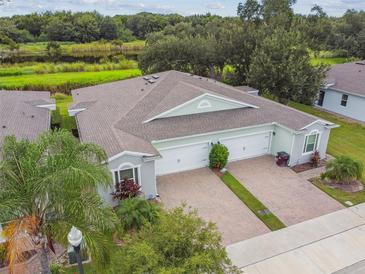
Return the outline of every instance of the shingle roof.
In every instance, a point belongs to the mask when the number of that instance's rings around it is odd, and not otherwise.
[[[158,154],[151,141],[243,127],[276,122],[294,130],[298,130],[319,119],[318,118],[263,98],[252,95],[225,84],[209,79],[175,71],[158,73],[160,77],[152,85],[141,77],[76,90],[72,92],[74,100],[73,108],[84,102],[93,102],[88,108],[76,115],[81,140],[85,142],[93,142],[102,146],[110,157],[124,151],[134,151],[152,154]],[[155,115],[177,106],[204,93],[208,93],[228,98],[259,107],[259,108],[246,108],[158,119],[145,123],[144,122]]]
[[[328,72],[326,82],[331,86],[328,88],[344,91],[362,96],[365,96],[365,61],[360,62],[355,62],[336,65],[331,68]],[[358,64],[362,62],[364,64]]]
[[[42,132],[47,131],[50,127],[50,109],[37,107],[38,105],[54,104],[54,101],[50,99],[50,92],[22,91],[8,91],[0,90],[0,147],[6,135],[15,135],[17,139],[34,139]]]

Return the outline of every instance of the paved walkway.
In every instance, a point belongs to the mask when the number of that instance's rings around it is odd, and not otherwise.
[[[179,206],[185,202],[190,206],[197,209],[199,215],[207,221],[211,221],[217,224],[217,228],[222,234],[222,244],[226,245],[269,232],[269,230],[233,193],[214,173],[207,168],[200,169],[163,176],[157,178],[157,189],[163,203],[167,208],[171,208]]]
[[[333,199],[323,192],[301,177],[291,169],[277,166],[272,156],[265,156],[229,163],[228,169],[251,193],[263,203],[286,225],[291,225],[345,208],[340,203]]]
[[[335,212],[295,225],[285,228],[281,230],[256,237],[242,242],[230,245],[226,248],[229,256],[234,264],[243,270],[245,274],[325,274],[336,273],[340,274],[351,273],[365,273],[360,271],[365,270],[365,204],[356,206]]]

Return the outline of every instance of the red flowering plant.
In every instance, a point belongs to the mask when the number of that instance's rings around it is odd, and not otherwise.
[[[112,193],[113,199],[118,200],[122,200],[130,198],[139,196],[142,193],[140,189],[141,187],[139,184],[132,179],[125,178],[125,179],[115,184],[115,191]]]

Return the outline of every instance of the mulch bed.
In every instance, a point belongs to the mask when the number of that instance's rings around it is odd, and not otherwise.
[[[299,173],[313,169],[325,166],[327,161],[322,159],[317,167],[314,167],[310,162],[298,165],[295,166],[291,168],[291,169],[297,173]]]
[[[334,189],[340,189],[346,192],[350,193],[354,193],[362,191],[364,189],[364,185],[361,182],[361,181],[356,180],[351,182],[351,183],[342,182],[330,181],[325,180],[321,180],[322,183],[327,186]]]

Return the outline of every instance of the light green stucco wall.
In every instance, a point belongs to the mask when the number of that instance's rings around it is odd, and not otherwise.
[[[217,111],[232,109],[240,108],[244,107],[242,105],[232,102],[225,101],[221,99],[206,95],[201,98],[201,99],[194,101],[167,114],[163,116],[165,117],[169,117],[185,115],[201,113]],[[205,108],[198,108],[199,103],[204,100],[208,101],[211,105],[211,107]]]
[[[284,151],[290,154],[291,153],[291,149],[293,137],[293,133],[287,129],[284,128],[277,125],[275,125],[274,128],[275,136],[272,137],[271,154],[275,155],[280,151]]]
[[[197,143],[207,141],[215,143],[219,141],[219,139],[230,137],[239,136],[255,133],[260,133],[274,130],[274,125],[264,125],[252,128],[245,128],[229,131],[212,133],[210,134],[198,136],[186,137],[182,139],[178,139],[172,140],[161,141],[157,143],[153,141],[153,144],[157,149],[161,149],[178,146]]]

